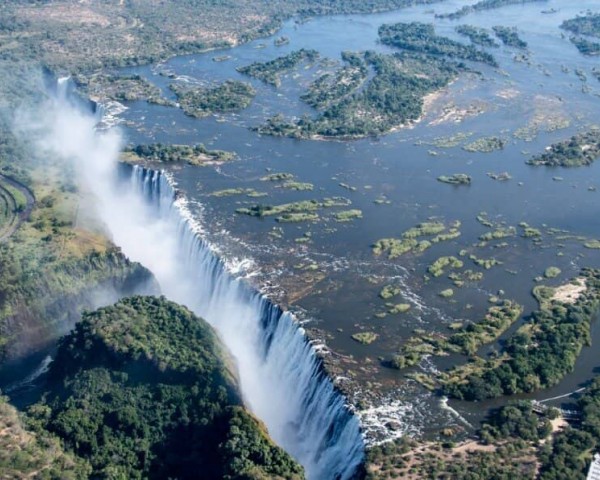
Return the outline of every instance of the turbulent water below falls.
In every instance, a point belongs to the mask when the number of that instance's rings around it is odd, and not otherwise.
[[[156,258],[156,266],[145,258],[145,265],[155,273],[166,296],[187,306],[214,326],[236,359],[242,393],[249,407],[267,426],[272,437],[304,466],[309,479],[348,479],[353,477],[364,458],[364,447],[358,418],[351,413],[341,395],[323,370],[320,361],[303,332],[292,316],[228,271],[224,263],[201,237],[199,227],[188,213],[184,199],[178,197],[176,190],[164,173],[139,167],[122,166],[120,187],[128,193],[134,192],[145,201],[144,220],[150,229],[156,227],[174,240],[162,258]],[[170,255],[168,270],[160,264]],[[123,250],[135,260],[137,254]]]

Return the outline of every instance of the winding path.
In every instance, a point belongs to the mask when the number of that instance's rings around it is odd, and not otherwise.
[[[35,203],[35,199],[33,194],[26,186],[15,180],[0,173],[0,205],[4,210],[3,214],[6,220],[0,224],[0,242],[5,242],[13,235],[18,228],[30,215]],[[18,202],[13,193],[7,186],[16,190],[24,196],[26,200],[26,205],[19,212],[18,207]]]

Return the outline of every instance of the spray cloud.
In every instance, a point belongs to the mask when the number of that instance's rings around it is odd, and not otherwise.
[[[198,226],[187,210],[185,200],[178,197],[167,174],[138,167],[117,167],[122,140],[116,129],[100,133],[95,130],[98,119],[69,101],[67,80],[59,82],[59,94],[34,114],[20,114],[17,123],[20,132],[34,137],[40,152],[62,158],[76,173],[80,187],[94,195],[95,210],[115,242],[130,259],[139,262],[151,270],[168,298],[185,305],[213,325],[236,360],[241,390],[247,405],[267,426],[272,437],[302,463],[310,479],[346,479],[352,477],[363,456],[363,443],[357,418],[348,411],[343,398],[324,373],[314,351],[292,316],[249,287],[244,281],[233,276],[200,235]]]

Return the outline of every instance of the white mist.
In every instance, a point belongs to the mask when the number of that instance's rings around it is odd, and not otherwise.
[[[304,466],[309,479],[347,479],[352,477],[363,458],[363,444],[358,419],[349,413],[342,397],[323,372],[314,351],[290,314],[282,311],[239,279],[234,278],[201,237],[182,200],[177,200],[173,187],[164,174],[134,167],[125,172],[128,181],[118,181],[118,158],[122,141],[117,131],[95,132],[97,118],[75,106],[65,98],[67,89],[64,81],[59,86],[59,96],[34,115],[23,115],[18,123],[20,130],[36,137],[41,150],[71,162],[79,177],[81,187],[94,195],[98,214],[112,236],[113,240],[129,258],[142,264],[154,273],[166,297],[185,305],[213,325],[236,360],[241,390],[247,405],[267,426],[272,437]]]

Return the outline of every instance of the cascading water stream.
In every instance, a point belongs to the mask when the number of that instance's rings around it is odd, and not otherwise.
[[[176,269],[170,273],[188,281],[176,282],[158,277],[166,296],[186,305],[213,325],[237,360],[241,389],[246,401],[255,414],[265,422],[273,438],[303,464],[310,479],[348,479],[354,475],[363,458],[363,443],[358,419],[346,408],[344,399],[324,372],[321,363],[303,332],[289,312],[285,312],[242,280],[234,277],[202,238],[197,225],[189,214],[183,199],[179,198],[170,180],[164,173],[139,167],[121,166],[122,176],[129,177],[124,189],[131,189],[144,198],[150,217],[145,221],[161,223],[163,230],[177,239],[175,245]]]
[[[168,298],[187,306],[214,326],[236,361],[241,391],[247,405],[266,425],[272,438],[300,462],[310,480],[344,480],[353,478],[364,457],[364,445],[358,418],[346,406],[344,397],[333,385],[306,336],[291,314],[284,311],[231,272],[203,238],[200,226],[191,216],[186,204],[164,172],[118,164],[122,140],[117,130],[108,128],[101,117],[102,108],[78,96],[74,87],[67,78],[53,85],[54,98],[41,108],[20,119],[20,134],[35,139],[41,154],[62,159],[77,172],[81,191],[94,197],[94,208],[113,239],[128,257],[151,270]]]

